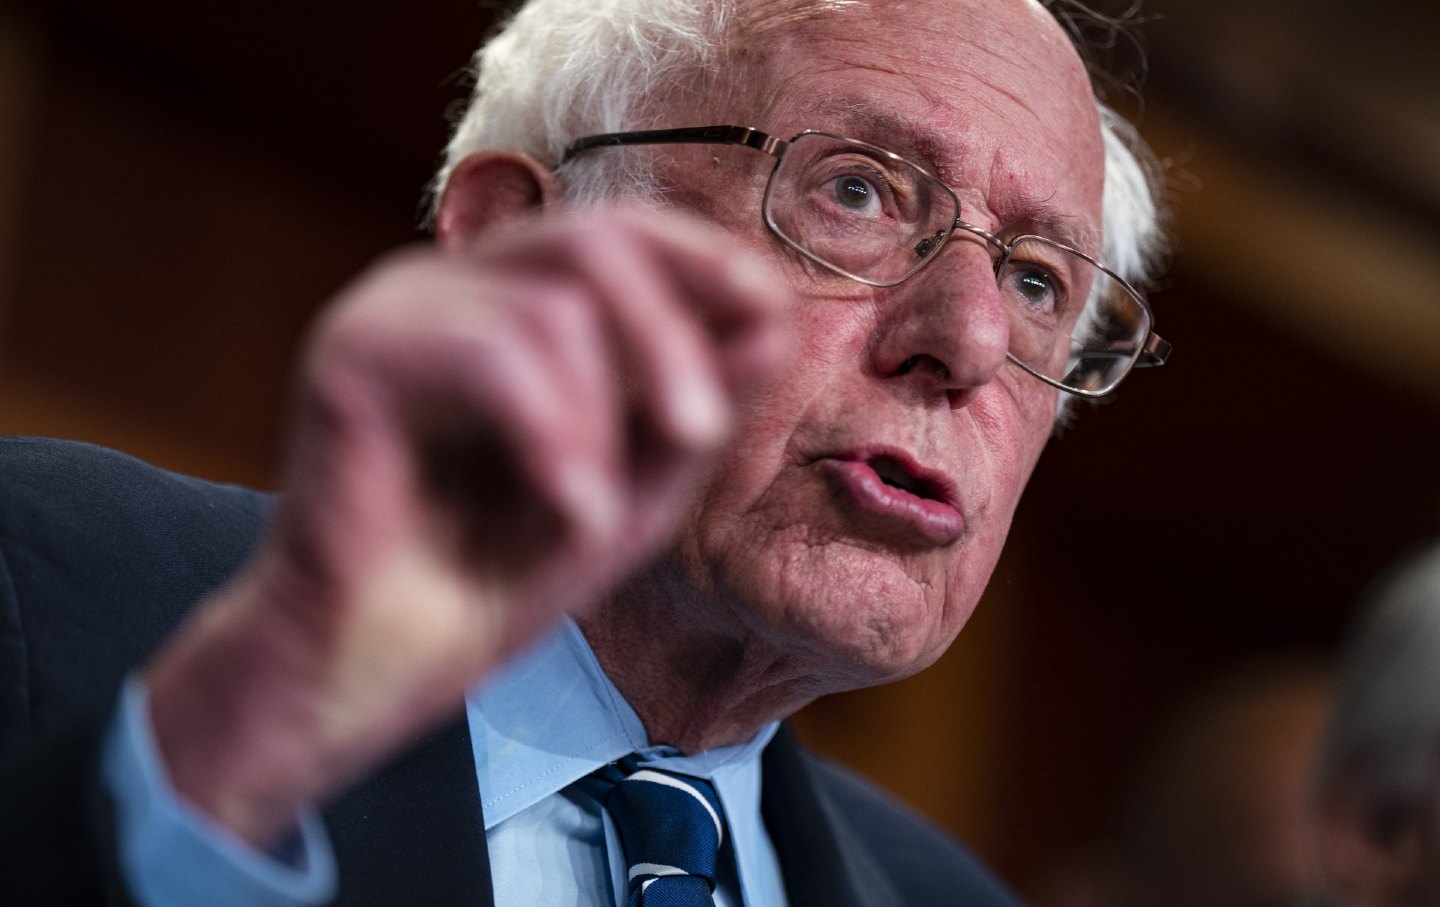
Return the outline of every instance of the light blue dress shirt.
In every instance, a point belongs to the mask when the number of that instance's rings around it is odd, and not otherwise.
[[[760,817],[760,754],[776,730],[771,724],[748,742],[687,757],[670,748],[650,746],[641,721],[601,670],[578,628],[570,622],[467,696],[467,713],[485,819],[496,904],[599,905],[624,903],[625,866],[614,823],[598,804],[569,786],[604,764],[638,751],[645,764],[708,778],[715,784],[729,827],[715,902],[722,907],[785,904],[783,885],[777,858]],[[115,800],[121,866],[137,900],[148,907],[203,903],[210,907],[308,907],[332,898],[336,886],[334,860],[322,825],[314,815],[303,817],[283,860],[246,846],[181,799],[171,789],[149,728],[144,687],[134,680],[127,687],[107,737],[103,773]]]

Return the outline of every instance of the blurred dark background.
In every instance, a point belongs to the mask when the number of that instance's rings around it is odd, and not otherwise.
[[[1144,100],[1116,94],[1169,166],[1175,248],[1171,270],[1152,298],[1175,357],[1163,370],[1137,373],[1113,402],[1084,412],[1041,461],[995,581],[971,626],[937,668],[899,686],[821,701],[801,716],[802,733],[819,747],[870,773],[960,835],[1019,886],[1034,891],[1055,864],[1111,835],[1152,742],[1179,706],[1217,675],[1268,659],[1328,659],[1366,582],[1393,557],[1440,530],[1440,70],[1440,5],[1424,0],[1149,1],[1139,33],[1149,52]],[[263,486],[270,484],[291,361],[307,320],[334,289],[382,250],[426,239],[419,227],[421,197],[448,131],[446,116],[467,94],[462,69],[500,4],[461,0],[374,5],[256,0],[245,4],[163,0],[0,0],[0,432],[73,436],[121,448],[174,469]],[[1124,41],[1109,54],[1118,70],[1140,71],[1136,47]]]

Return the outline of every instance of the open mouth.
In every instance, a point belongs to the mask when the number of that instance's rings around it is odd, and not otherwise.
[[[900,462],[888,456],[876,456],[867,460],[867,464],[886,485],[897,488],[924,499],[939,500],[944,497],[933,483],[915,476],[908,472]]]
[[[965,533],[965,520],[956,494],[941,473],[930,473],[903,453],[856,452],[852,454],[843,453],[821,458],[822,467],[837,495],[847,519],[854,520],[856,531],[873,538],[904,546],[916,545],[923,549],[952,544],[960,540]]]

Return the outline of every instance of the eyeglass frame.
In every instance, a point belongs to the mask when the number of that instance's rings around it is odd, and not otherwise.
[[[996,262],[997,274],[1019,243],[1033,239],[1076,256],[1108,276],[1139,305],[1146,318],[1146,331],[1126,371],[1106,389],[1096,391],[1071,387],[1038,371],[1006,350],[1007,359],[1036,378],[1064,392],[1087,398],[1102,398],[1114,392],[1134,368],[1163,366],[1173,346],[1153,331],[1154,317],[1147,300],[1134,286],[1092,256],[1048,237],[1026,234],[1007,241],[985,229],[961,219],[962,206],[954,190],[934,173],[894,152],[860,140],[817,130],[804,130],[785,141],[755,128],[735,125],[713,125],[595,134],[574,139],[563,151],[557,170],[580,154],[594,149],[642,145],[693,144],[739,145],[760,151],[777,159],[768,180],[761,210],[769,230],[789,247],[828,270],[869,286],[884,288],[904,283],[931,262],[957,230],[976,236],[1001,253]],[[894,281],[875,281],[847,271],[804,248],[781,231],[769,212],[769,199],[774,176],[789,145],[802,136],[817,135],[849,143],[916,170],[949,193],[956,213],[950,227],[939,234],[923,239],[922,243],[938,239],[934,247],[925,250],[916,266]]]

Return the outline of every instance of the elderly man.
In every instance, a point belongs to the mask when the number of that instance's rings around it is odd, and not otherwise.
[[[32,441],[4,446],[4,612],[15,622],[6,748],[20,752],[6,788],[7,873],[36,898],[181,903],[312,903],[338,895],[348,903],[651,903],[1010,903],[1009,896],[960,850],[848,775],[802,754],[776,723],[819,695],[902,678],[932,663],[963,626],[988,580],[1021,492],[1067,395],[1105,394],[1136,364],[1164,360],[1146,305],[1119,274],[1139,275],[1155,234],[1147,181],[1057,20],[1037,2],[535,1],[480,54],[480,84],[438,184],[437,249],[400,252],[354,282],[319,324],[301,369],[282,494],[274,501],[157,472],[113,454]],[[102,715],[68,737],[58,730],[93,710]],[[663,851],[693,833],[684,856]]]

